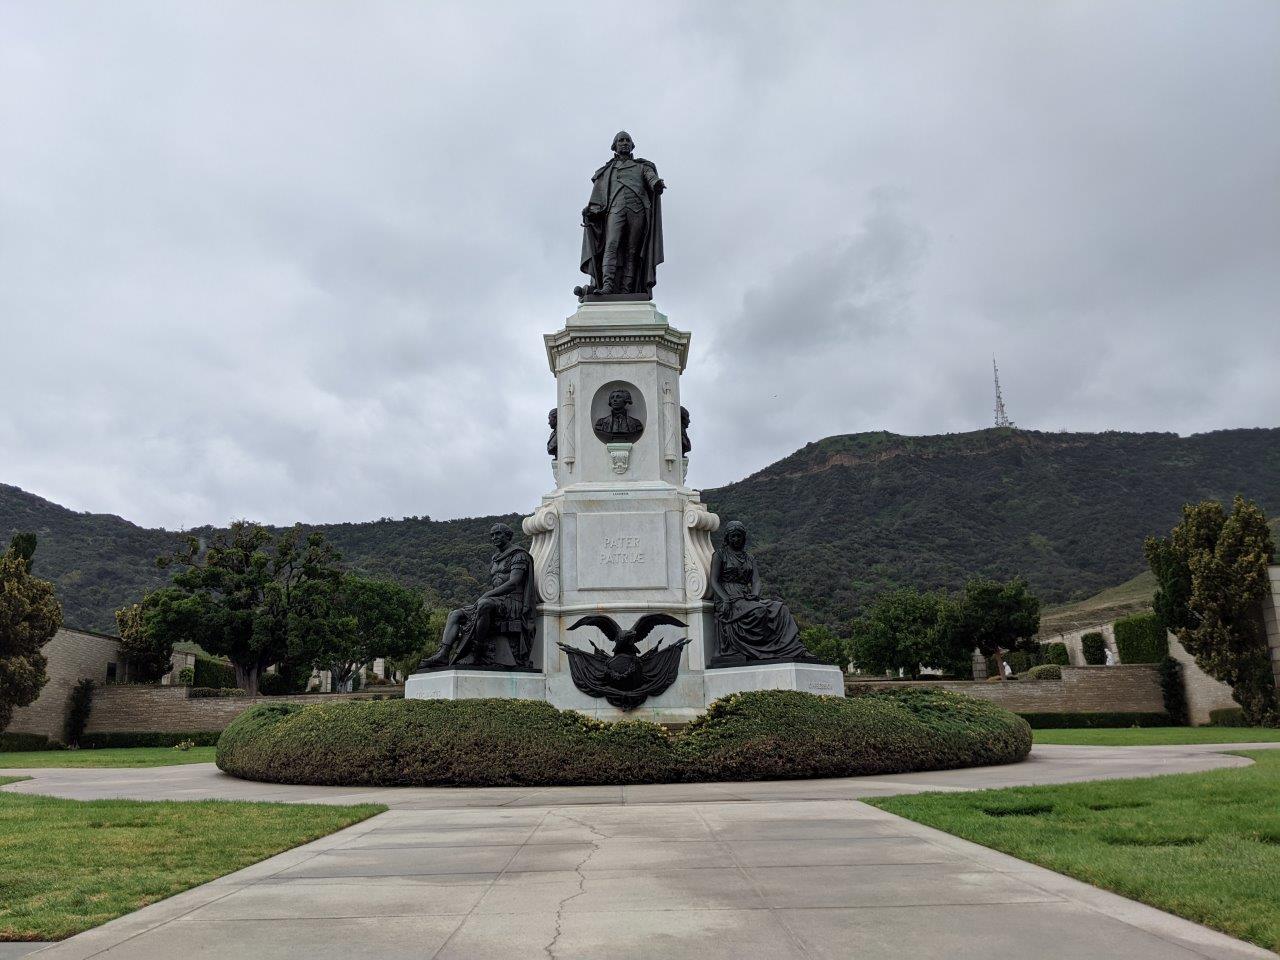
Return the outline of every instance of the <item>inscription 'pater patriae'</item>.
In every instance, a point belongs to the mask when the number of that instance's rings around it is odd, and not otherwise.
[[[603,546],[599,554],[601,564],[642,564],[646,562],[640,537],[619,536],[603,538]]]

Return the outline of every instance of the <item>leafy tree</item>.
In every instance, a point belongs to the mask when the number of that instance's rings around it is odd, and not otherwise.
[[[51,584],[31,575],[31,555],[34,551],[34,538],[19,536],[13,538],[9,548],[0,558],[0,732],[6,728],[12,717],[14,709],[34,702],[47,680],[46,661],[40,650],[56,633],[62,623],[62,613]]]
[[[308,585],[305,614],[299,625],[298,634],[315,668],[330,671],[333,690],[345,689],[361,667],[380,657],[392,660],[410,654],[424,645],[428,631],[428,613],[420,593],[389,581],[365,578],[347,574],[335,583],[318,582]]]
[[[170,671],[173,648],[173,636],[151,629],[147,615],[150,610],[154,610],[155,603],[148,594],[142,601],[117,610],[115,614],[120,638],[120,651],[126,661],[129,679],[150,684],[157,681]]]
[[[9,549],[13,554],[24,562],[28,573],[32,570],[33,559],[37,544],[37,534],[30,532],[21,532],[14,535],[10,542]]]
[[[875,673],[903,671],[912,678],[919,677],[922,667],[937,667],[952,672],[957,668],[957,659],[947,643],[943,628],[946,621],[947,601],[942,593],[922,593],[912,588],[903,588],[880,595],[866,615],[855,622],[851,653],[855,666],[864,671]]]
[[[246,521],[235,521],[228,531],[213,533],[206,549],[197,537],[188,537],[185,550],[159,558],[161,568],[178,567],[170,585],[151,594],[145,620],[156,641],[194,640],[209,652],[226,656],[235,668],[237,685],[251,694],[258,693],[260,673],[271,665],[298,658],[304,639],[314,631],[308,618],[316,614],[312,598],[316,584],[335,584],[340,576],[337,550],[319,533],[306,534],[296,526],[277,535],[265,527]]]
[[[1230,686],[1251,724],[1276,720],[1277,696],[1263,620],[1263,604],[1269,593],[1267,567],[1274,559],[1275,547],[1265,515],[1257,505],[1237,495],[1229,516],[1219,502],[1210,500],[1184,506],[1182,519],[1167,538],[1146,541],[1146,555],[1159,584],[1155,600],[1155,611],[1205,672]]]
[[[839,636],[829,627],[818,625],[804,628],[800,634],[800,640],[807,650],[823,663],[833,665],[845,669],[850,659],[847,641]]]
[[[972,578],[948,606],[945,627],[946,641],[956,658],[970,655],[976,647],[985,657],[995,657],[998,675],[1003,677],[1004,653],[1016,650],[1033,650],[1036,644],[1033,638],[1040,627],[1040,602],[1020,576],[1005,582],[984,578]]]
[[[429,608],[425,609],[426,623],[419,646],[405,655],[388,661],[388,666],[393,674],[406,678],[412,674],[422,660],[436,653],[439,647],[448,613],[444,608]]]

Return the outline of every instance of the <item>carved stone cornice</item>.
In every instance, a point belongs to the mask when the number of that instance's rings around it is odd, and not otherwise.
[[[582,362],[656,362],[682,373],[687,361],[690,334],[667,326],[638,325],[630,328],[614,326],[598,328],[566,328],[543,337],[552,374],[557,374]]]

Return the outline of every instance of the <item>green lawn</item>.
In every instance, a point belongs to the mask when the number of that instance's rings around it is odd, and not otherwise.
[[[1054,744],[1116,746],[1143,746],[1189,744],[1240,743],[1257,743],[1280,742],[1280,729],[1270,728],[1195,727],[1161,727],[1139,728],[1124,728],[1072,729],[1038,729],[1033,731],[1034,742],[1038,744]]]
[[[158,802],[114,800],[80,801],[0,792],[0,940],[59,940],[364,819],[386,809],[377,805],[344,806],[277,804],[214,801]]]
[[[1243,753],[1257,762],[1248,768],[1130,780],[873,799],[866,801],[889,811],[1196,921],[1272,950],[1280,949],[1280,897],[1275,896],[1280,870],[1280,749]]]
[[[213,762],[216,747],[196,747],[183,751],[167,747],[120,748],[0,752],[0,769],[68,767],[144,767]]]

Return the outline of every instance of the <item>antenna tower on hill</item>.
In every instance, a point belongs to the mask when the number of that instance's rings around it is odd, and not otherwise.
[[[1002,395],[998,374],[998,367],[993,354],[993,373],[995,397],[995,427],[1014,428],[1017,426],[1008,417]]]

